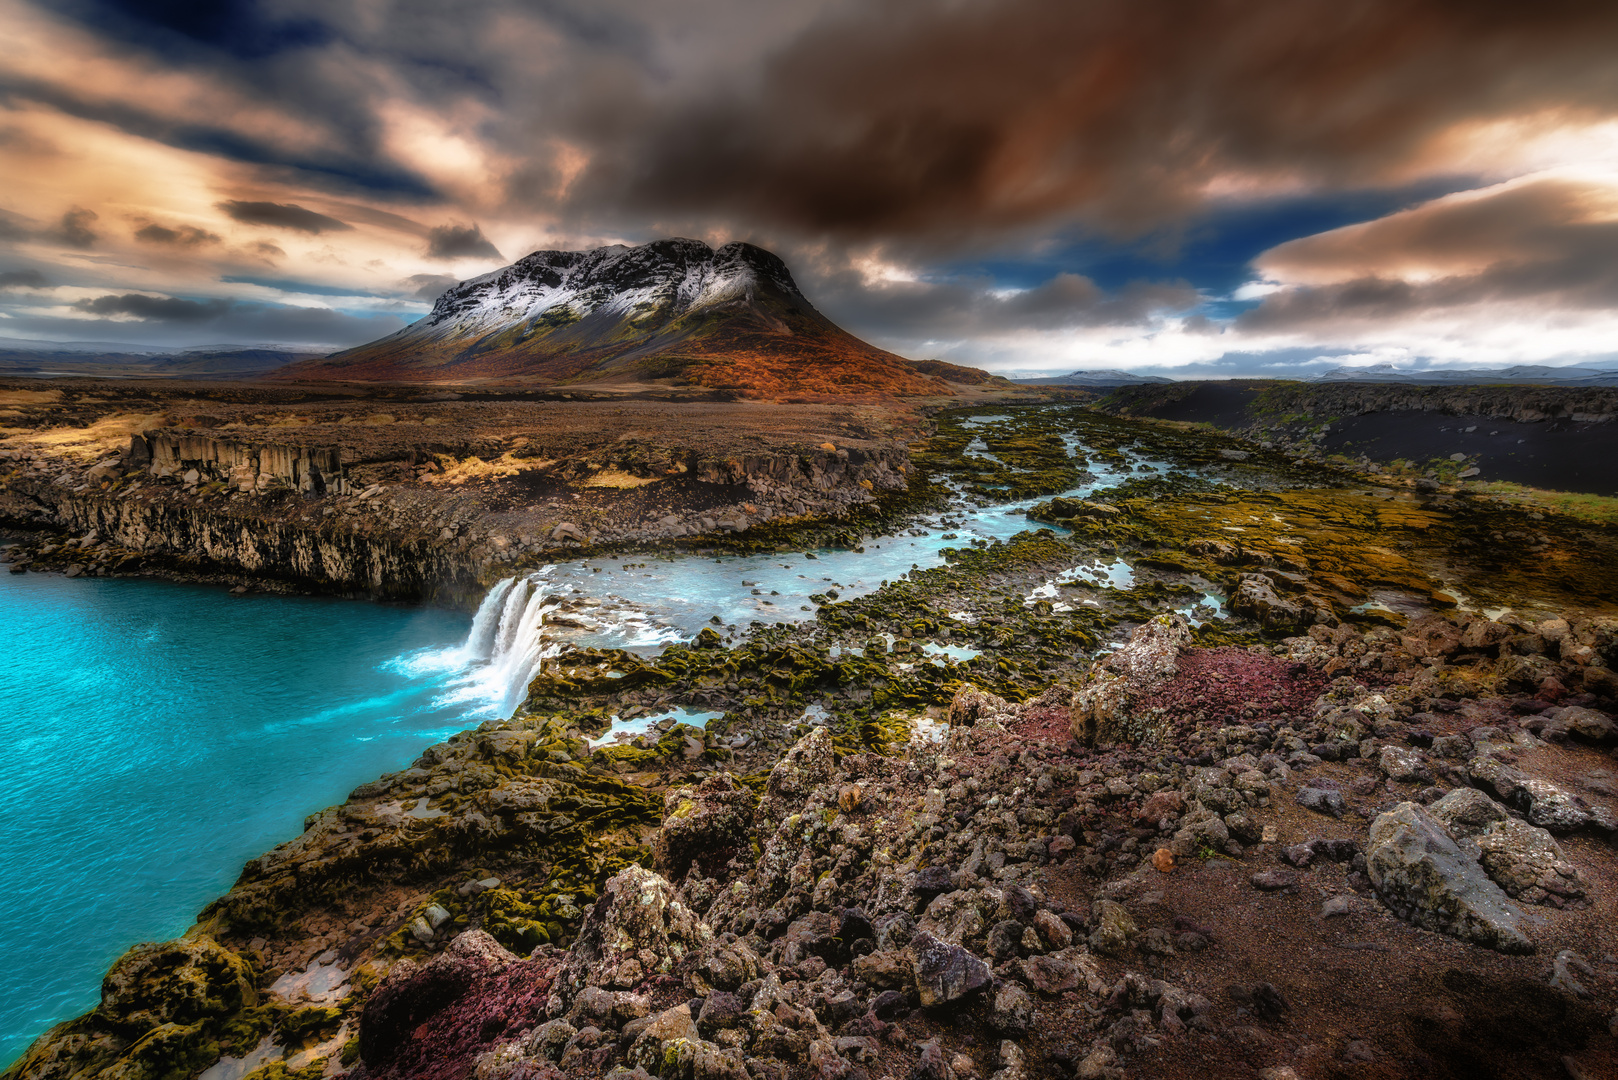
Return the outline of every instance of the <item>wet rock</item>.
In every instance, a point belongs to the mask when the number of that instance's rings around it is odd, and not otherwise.
[[[1071,726],[1074,738],[1087,745],[1139,742],[1147,733],[1143,725],[1133,716],[1130,707],[1135,698],[1176,673],[1178,652],[1192,642],[1189,624],[1182,615],[1170,614],[1157,617],[1136,629],[1124,645],[1092,665],[1071,701]]]
[[[911,960],[918,994],[922,1005],[931,1007],[948,1004],[980,992],[991,984],[991,977],[988,965],[963,947],[946,943],[922,930],[913,938],[907,950]]]
[[[696,861],[707,867],[721,867],[737,850],[746,847],[751,831],[755,807],[753,794],[738,783],[727,773],[716,773],[696,785],[677,788],[665,794],[663,823],[655,842],[653,856],[654,869],[671,881],[680,881]]]
[[[1372,824],[1366,858],[1368,875],[1377,892],[1395,913],[1414,924],[1505,952],[1533,952],[1534,946],[1520,927],[1524,916],[1443,828],[1443,824],[1417,804],[1406,802],[1379,816]]]

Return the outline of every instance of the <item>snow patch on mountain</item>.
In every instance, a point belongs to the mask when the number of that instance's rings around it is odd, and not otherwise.
[[[712,307],[750,302],[766,287],[809,307],[781,259],[766,251],[746,243],[732,242],[716,250],[697,240],[669,239],[634,247],[615,245],[582,252],[545,250],[533,253],[511,265],[454,286],[438,299],[431,313],[414,328],[431,330],[435,336],[473,335],[522,323],[531,329],[561,326],[593,316],[634,323],[644,320],[661,322]]]

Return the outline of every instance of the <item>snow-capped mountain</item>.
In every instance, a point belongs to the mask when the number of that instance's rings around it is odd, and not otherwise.
[[[729,243],[716,250],[697,240],[668,239],[636,247],[617,245],[586,251],[537,251],[502,269],[455,285],[438,298],[430,314],[395,334],[324,359],[286,369],[282,378],[430,382],[513,381],[543,383],[586,381],[637,382],[670,379],[753,392],[949,394],[947,384],[917,371],[900,358],[854,338],[817,311],[799,290],[785,264],[775,254],[746,243]]]

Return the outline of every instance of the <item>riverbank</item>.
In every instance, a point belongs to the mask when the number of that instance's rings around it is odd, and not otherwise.
[[[920,435],[922,420],[907,409],[872,406],[837,407],[712,400],[712,394],[670,399],[389,391],[276,390],[259,387],[105,385],[74,380],[42,388],[38,382],[0,385],[0,524],[40,534],[14,554],[15,565],[93,575],[138,573],[289,591],[321,591],[470,608],[500,576],[590,548],[683,549],[699,537],[720,540],[772,522],[835,521],[909,488],[909,443]]]
[[[559,634],[511,717],[458,735],[308,821],[304,834],[252,863],[184,940],[130,954],[109,975],[102,1008],[38,1042],[15,1075],[194,1075],[224,1056],[241,1063],[217,1074],[530,1077],[606,1075],[773,1076],[1205,1075],[1207,1064],[1296,1075],[1565,1075],[1564,1054],[1592,1076],[1613,1056],[1606,1022],[1618,1005],[1614,926],[1613,649],[1613,531],[1415,484],[1386,486],[1202,431],[1166,431],[1074,410],[944,414],[912,462],[954,502],[916,528],[917,566],[855,591],[808,578],[813,548],[791,557],[810,611],[715,626],[662,649],[606,648]],[[1429,872],[1400,859],[1405,832],[1455,852]],[[847,538],[873,561],[908,551],[905,531]],[[545,580],[586,587],[601,566],[568,566]],[[1018,507],[1004,535],[984,524],[1002,506]],[[1452,893],[1483,914],[1457,923]],[[1391,989],[1393,961],[1417,994]]]

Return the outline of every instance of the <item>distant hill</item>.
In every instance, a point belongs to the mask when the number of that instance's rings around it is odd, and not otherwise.
[[[65,376],[135,378],[256,378],[292,363],[318,358],[324,353],[310,349],[269,345],[248,347],[223,345],[181,350],[117,343],[68,342],[62,343],[0,338],[0,374],[39,377]]]
[[[667,239],[636,247],[617,245],[586,251],[538,251],[504,268],[456,285],[439,297],[429,315],[400,331],[373,342],[278,372],[283,379],[432,383],[561,383],[674,381],[735,390],[747,395],[951,395],[948,382],[849,334],[812,307],[779,257],[751,244],[729,243],[715,250],[696,240]]]
[[[1079,370],[1066,375],[1041,378],[1023,378],[1010,381],[1020,385],[1044,385],[1090,387],[1111,387],[1146,384],[1166,384],[1175,381],[1167,378],[1139,375],[1115,369]]]
[[[1400,370],[1389,363],[1355,368],[1339,367],[1313,377],[1316,382],[1379,382],[1421,385],[1468,385],[1502,383],[1580,386],[1618,386],[1618,370],[1578,366],[1556,367],[1544,365],[1521,365],[1496,369],[1433,369],[1418,371]]]

